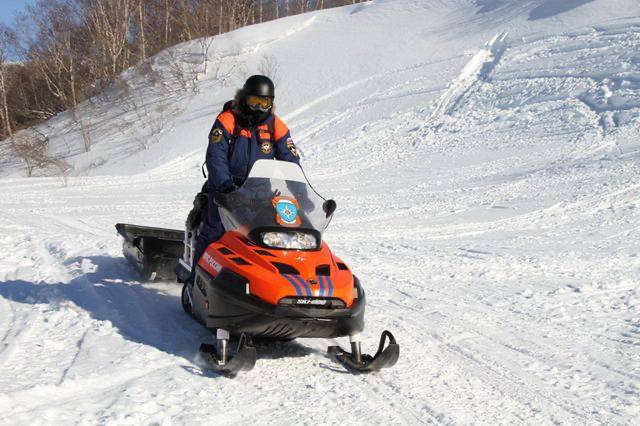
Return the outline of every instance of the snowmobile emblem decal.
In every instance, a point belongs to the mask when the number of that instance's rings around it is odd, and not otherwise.
[[[301,220],[298,214],[299,206],[298,202],[294,198],[288,197],[280,196],[273,198],[272,203],[276,211],[276,221],[280,226],[295,227],[300,226]]]
[[[324,306],[328,304],[329,302],[328,300],[320,299],[304,298],[300,298],[295,300],[296,305],[315,305]]]
[[[261,142],[261,150],[263,154],[270,154],[272,151],[272,145],[270,141],[265,141]]]
[[[214,258],[209,255],[210,254],[205,252],[203,256],[203,258],[207,264],[213,268],[216,272],[220,272],[222,268],[222,267]]]

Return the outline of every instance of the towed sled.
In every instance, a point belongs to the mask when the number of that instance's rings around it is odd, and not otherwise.
[[[201,214],[198,210],[207,203],[199,193],[184,231],[120,224],[115,226],[124,239],[124,254],[148,280],[161,279],[174,279],[183,284],[181,301],[184,310],[214,333],[215,344],[201,344],[200,353],[211,369],[231,376],[254,367],[257,356],[252,338],[290,340],[297,338],[328,338],[349,337],[350,352],[334,345],[328,348],[329,355],[350,370],[357,372],[370,372],[395,365],[399,357],[399,346],[390,331],[383,331],[377,352],[373,356],[362,353],[360,334],[364,327],[365,293],[358,279],[344,262],[332,253],[321,237],[336,210],[336,203],[317,194],[297,164],[273,160],[257,160],[242,188],[228,194],[219,194],[215,200],[226,232],[219,240],[209,245],[197,264],[195,272],[191,270]],[[238,341],[234,350],[229,346],[232,338]]]

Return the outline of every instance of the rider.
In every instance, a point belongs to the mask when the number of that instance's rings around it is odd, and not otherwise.
[[[274,159],[292,162],[299,164],[299,155],[286,124],[273,113],[275,95],[274,84],[267,76],[255,75],[247,79],[242,89],[238,90],[234,100],[227,103],[217,118],[209,134],[209,141],[206,157],[206,164],[208,172],[207,190],[208,194],[208,202],[203,215],[203,224],[200,229],[195,248],[193,270],[208,245],[220,238],[225,232],[214,200],[215,194],[232,192],[244,183],[255,161],[262,159]]]

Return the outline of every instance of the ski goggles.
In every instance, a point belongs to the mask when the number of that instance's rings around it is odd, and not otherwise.
[[[271,109],[273,105],[273,99],[269,97],[255,96],[251,95],[246,98],[246,103],[249,108],[255,111],[257,110],[265,112]]]

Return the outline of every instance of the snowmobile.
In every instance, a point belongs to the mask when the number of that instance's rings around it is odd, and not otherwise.
[[[351,352],[334,345],[328,348],[329,355],[348,369],[357,372],[370,372],[393,366],[399,358],[399,346],[389,330],[382,333],[376,355],[362,354],[360,334],[364,327],[365,293],[358,279],[344,262],[332,253],[321,237],[332,218],[337,204],[332,200],[326,200],[316,193],[297,164],[274,160],[257,160],[244,184],[234,192],[216,195],[215,201],[226,232],[219,240],[209,245],[192,272],[192,266],[196,240],[199,230],[200,212],[193,213],[207,203],[197,198],[184,231],[119,224],[115,227],[124,238],[124,253],[147,279],[175,279],[183,285],[181,301],[184,310],[215,333],[215,344],[201,344],[200,353],[211,369],[231,376],[254,367],[257,356],[253,338],[291,340],[297,338],[326,338],[349,337]],[[238,348],[232,353],[229,343],[232,336],[238,338]]]

